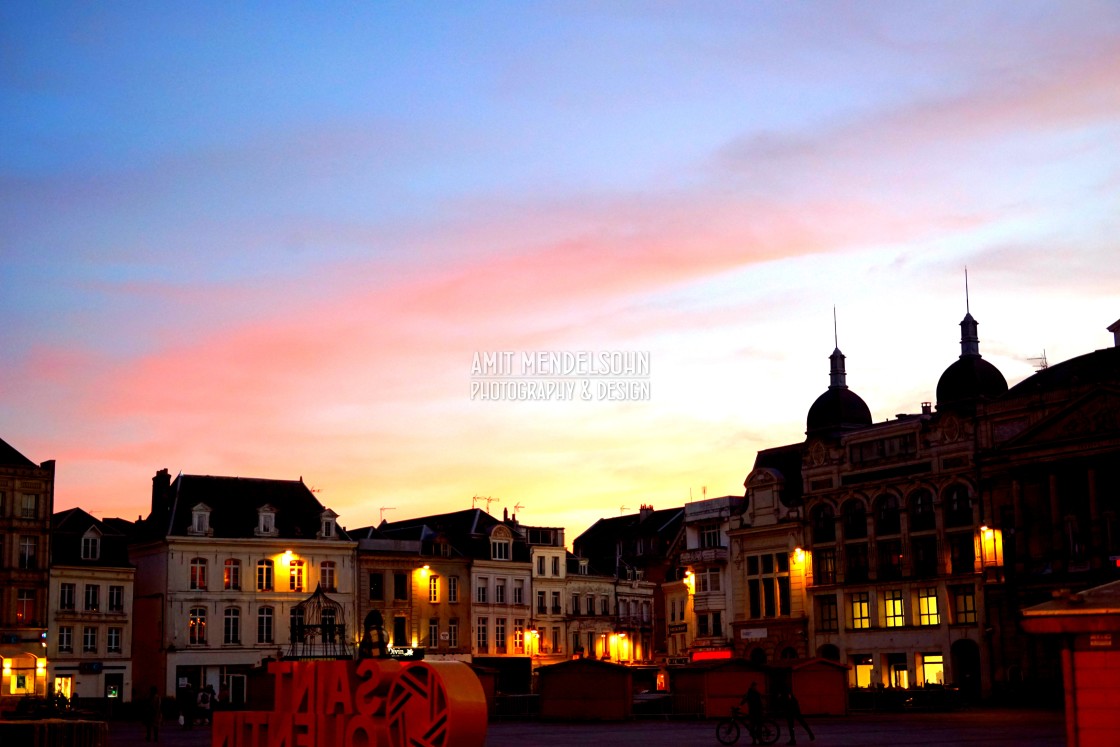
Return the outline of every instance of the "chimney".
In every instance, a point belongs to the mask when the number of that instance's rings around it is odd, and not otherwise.
[[[1109,331],[1113,332],[1114,336],[1114,347],[1120,347],[1120,320],[1118,320],[1108,327]]]
[[[170,476],[168,468],[164,468],[156,473],[152,480],[153,484],[152,489],[151,509],[150,518],[155,519],[161,519],[167,516],[170,487]]]
[[[639,519],[641,521],[643,521],[649,516],[653,513],[653,508],[652,504],[641,504],[640,508]]]
[[[931,415],[932,411],[932,402],[921,402],[921,411],[922,415]]]

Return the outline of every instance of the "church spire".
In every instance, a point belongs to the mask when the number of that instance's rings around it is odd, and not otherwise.
[[[962,332],[961,341],[961,357],[971,356],[979,357],[978,324],[975,319],[971,316],[969,301],[968,282],[967,267],[965,267],[966,314],[966,315],[960,324]]]

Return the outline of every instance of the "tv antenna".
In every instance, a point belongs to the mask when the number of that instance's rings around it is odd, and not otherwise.
[[[623,505],[624,506],[620,506],[620,515],[625,513],[628,509],[628,507]]]
[[[513,507],[515,512],[516,512],[520,510],[525,507],[524,506],[523,504],[518,503]]]
[[[1027,360],[1031,361],[1036,371],[1044,370],[1048,368],[1048,365],[1045,348],[1041,356],[1028,358]]]
[[[380,513],[380,518],[381,522],[384,522],[384,515],[386,511],[396,510],[395,507],[382,507],[379,509]]]
[[[500,498],[493,498],[489,496],[480,496],[476,495],[472,497],[472,508],[475,508],[478,501],[485,501],[487,505],[487,512],[489,512],[490,504],[494,502],[500,502]]]

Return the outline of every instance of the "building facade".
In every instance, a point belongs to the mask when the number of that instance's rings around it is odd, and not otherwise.
[[[86,704],[99,701],[109,706],[134,699],[132,668],[133,629],[132,624],[134,568],[128,558],[127,534],[108,522],[102,522],[77,507],[55,514],[52,523],[51,572],[49,598],[49,631],[47,639],[48,676],[53,684],[52,691],[70,700],[76,697]]]
[[[0,439],[0,710],[6,710],[14,700],[29,695],[45,696],[48,692],[47,651],[49,568],[51,527],[54,499],[55,463],[51,460],[38,465]]]

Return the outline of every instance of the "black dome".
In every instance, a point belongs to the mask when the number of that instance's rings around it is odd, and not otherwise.
[[[867,426],[871,424],[872,420],[869,408],[859,395],[847,388],[837,386],[831,387],[818,397],[809,410],[807,417],[807,433]]]
[[[997,397],[1007,392],[1008,386],[1004,377],[995,366],[977,355],[962,355],[959,359],[949,366],[942,374],[937,385],[936,392],[938,407],[960,402],[970,402],[980,398],[988,398]]]

